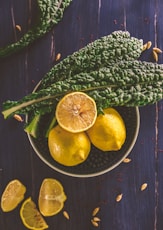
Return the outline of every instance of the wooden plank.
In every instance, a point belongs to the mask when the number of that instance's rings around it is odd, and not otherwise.
[[[76,229],[80,230],[85,229],[93,229],[91,222],[93,208],[100,206],[100,210],[98,214],[101,220],[99,229],[128,230],[142,230],[146,229],[151,230],[161,230],[163,226],[162,221],[162,213],[163,201],[161,196],[163,187],[162,182],[162,148],[162,101],[155,105],[147,106],[140,109],[141,120],[139,136],[135,146],[130,155],[131,162],[127,164],[123,163],[118,167],[110,172],[98,177],[93,178],[81,179],[65,176],[58,173],[51,169],[38,158],[30,145],[26,135],[23,131],[23,125],[12,119],[4,122],[2,115],[0,117],[0,131],[1,135],[0,156],[0,195],[9,180],[16,178],[20,179],[27,187],[27,192],[26,197],[31,196],[37,203],[38,193],[42,180],[46,177],[52,177],[61,181],[64,187],[68,198],[65,204],[65,210],[69,212],[70,218],[69,222],[63,217],[62,212],[56,216],[48,219],[49,229]],[[126,0],[122,1],[102,0],[73,0],[72,4],[66,11],[63,19],[55,28],[42,38],[27,49],[0,62],[0,68],[1,72],[0,81],[0,97],[1,103],[7,99],[17,99],[32,91],[35,86],[56,62],[55,57],[57,53],[61,53],[61,58],[63,58],[99,37],[109,34],[115,30],[128,30],[132,36],[143,38],[144,42],[150,40],[154,44],[158,44],[162,49],[162,13],[163,5],[161,0],[156,1],[142,1]],[[36,1],[12,1],[8,0],[0,2],[0,34],[4,34],[0,38],[0,46],[9,43],[16,38],[13,32],[13,27],[11,9],[14,9],[14,19],[21,24],[24,33],[30,25],[35,23],[37,10]],[[0,210],[0,222],[1,230],[19,229],[27,229],[22,225],[19,215],[19,208],[11,213],[4,213]],[[149,49],[141,58],[148,61],[153,60]],[[141,193],[140,187],[145,181],[148,185],[147,189]],[[123,193],[122,201],[116,203],[116,195]],[[162,56],[160,56],[160,64],[162,61]]]
[[[158,229],[162,229],[163,227],[162,215],[163,211],[163,201],[162,197],[163,189],[163,184],[162,179],[163,171],[162,166],[163,162],[163,158],[162,149],[163,149],[162,136],[163,125],[162,120],[163,112],[162,107],[163,109],[163,101],[160,101],[157,106],[157,124],[156,128],[157,134],[157,143],[156,141],[157,150],[155,154],[155,179],[156,177],[155,186],[155,198],[156,202],[155,215],[155,228]],[[156,28],[157,26],[156,34],[155,38],[156,38],[155,42],[155,46],[161,48],[162,50],[163,46],[162,42],[163,38],[162,21],[162,19],[163,19],[161,11],[162,5],[163,7],[162,1],[157,1],[156,8]],[[159,63],[162,63],[163,57],[162,59],[162,54],[159,54]]]
[[[113,229],[153,229],[155,220],[155,215],[154,211],[155,207],[155,198],[153,185],[155,184],[155,169],[153,165],[155,148],[155,106],[151,106],[140,109],[141,121],[139,137],[137,142],[130,156],[132,160],[129,165],[121,165],[106,176],[105,187],[102,191],[101,197],[106,197],[106,201],[111,205],[106,204],[102,216],[106,216],[104,218],[103,229],[106,229],[110,227]],[[143,39],[145,42],[149,40],[154,41],[154,20],[155,6],[152,0],[147,5],[145,1],[140,4],[136,1],[125,1],[123,8],[123,12],[124,18],[120,20],[122,25],[124,25],[131,35]],[[149,183],[150,189],[140,193],[140,185],[146,182]],[[123,198],[120,203],[116,204],[115,195],[123,192]],[[146,60],[150,60],[150,54],[148,51],[147,54],[143,55],[142,59]],[[112,18],[114,18],[114,13],[112,13]],[[150,18],[150,23],[147,22]],[[106,217],[108,214],[108,220]]]

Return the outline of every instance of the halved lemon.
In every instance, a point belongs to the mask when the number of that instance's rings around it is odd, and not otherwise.
[[[48,226],[44,219],[36,207],[36,205],[32,200],[30,196],[29,198],[24,201],[21,207],[20,212],[20,216],[24,225],[29,229],[37,230],[41,230],[49,228],[48,227]]]
[[[11,211],[16,208],[19,203],[24,199],[24,195],[26,191],[26,187],[18,180],[16,179],[11,181],[10,181],[7,185],[1,197],[1,207],[4,212],[8,212]]]
[[[43,181],[40,188],[38,204],[39,204],[39,209],[43,216],[51,216],[56,214],[60,212],[62,209],[64,205],[64,203],[67,198],[64,192],[63,186],[62,185],[58,180],[51,178],[47,178],[43,180]]]
[[[92,127],[95,122],[97,115],[97,110],[95,101],[90,97],[86,94],[82,92],[74,92],[64,96],[59,102],[57,105],[56,110],[56,118],[60,126],[64,129],[70,132],[75,133],[84,131]]]

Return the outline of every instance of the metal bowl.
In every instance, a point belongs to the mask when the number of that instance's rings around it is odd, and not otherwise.
[[[104,173],[108,172],[116,167],[128,156],[132,149],[136,141],[138,135],[139,129],[140,118],[139,111],[138,107],[114,107],[120,114],[125,122],[126,128],[127,133],[125,143],[119,151],[112,151],[104,152],[98,149],[93,146],[91,147],[91,151],[86,161],[76,166],[64,166],[56,162],[51,156],[48,147],[48,140],[42,135],[44,127],[48,120],[48,115],[44,116],[39,123],[39,132],[40,134],[38,138],[34,138],[28,134],[28,138],[34,150],[41,160],[50,167],[58,172],[69,176],[78,177],[92,177],[104,174]]]

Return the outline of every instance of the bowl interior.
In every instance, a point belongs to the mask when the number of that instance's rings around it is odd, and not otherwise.
[[[127,156],[131,151],[134,145],[138,135],[139,127],[139,109],[136,107],[114,107],[121,115],[125,123],[126,127],[127,134],[125,142],[121,149],[118,151],[112,151],[104,152],[98,149],[93,146],[91,147],[91,151],[86,161],[76,166],[64,166],[56,162],[51,156],[49,152],[48,145],[48,141],[43,134],[44,127],[48,120],[48,115],[44,116],[39,123],[39,131],[40,135],[37,139],[32,137],[33,136],[28,135],[30,142],[37,155],[49,166],[55,170],[63,174],[76,177],[91,177],[100,175],[105,173],[111,170],[119,165]]]

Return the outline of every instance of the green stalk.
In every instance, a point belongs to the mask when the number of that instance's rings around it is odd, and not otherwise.
[[[35,115],[31,121],[25,128],[24,130],[28,133],[29,133],[34,137],[36,138],[38,135],[38,124],[40,120],[41,115],[39,114],[37,115]]]
[[[150,63],[146,62],[136,61],[126,61],[124,62],[118,62],[115,66],[108,68],[102,68],[97,71],[93,71],[90,73],[84,73],[78,74],[69,79],[63,81],[59,81],[47,88],[39,90],[33,93],[26,96],[20,100],[15,102],[11,101],[8,101],[3,104],[3,112],[4,118],[9,118],[7,117],[12,116],[16,113],[29,114],[31,111],[37,114],[44,114],[53,110],[55,107],[58,100],[66,94],[75,91],[82,91],[88,94],[96,101],[99,111],[106,107],[111,106],[140,106],[153,103],[163,98],[163,65]]]
[[[50,119],[50,124],[49,124],[45,134],[46,139],[49,135],[50,130],[55,126],[56,122],[56,116],[55,118],[54,113],[52,119]]]

